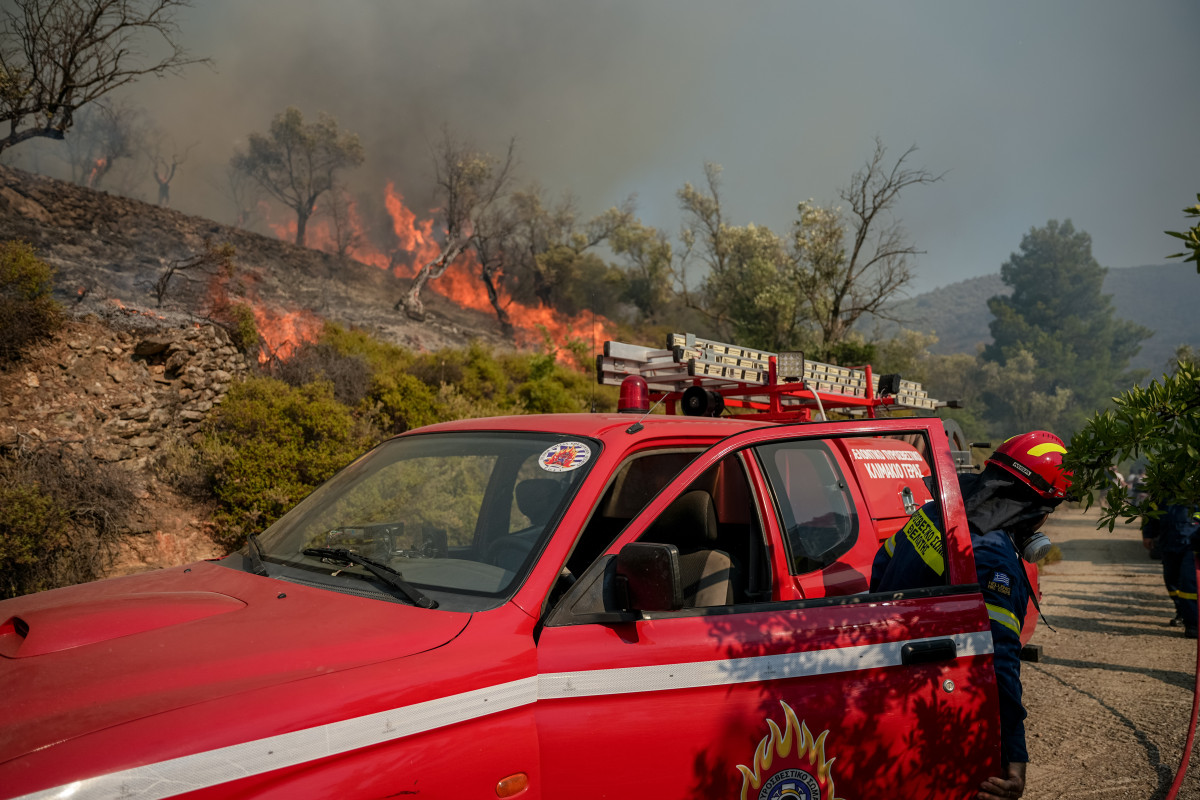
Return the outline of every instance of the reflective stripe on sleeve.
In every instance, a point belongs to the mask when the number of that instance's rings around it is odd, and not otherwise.
[[[894,556],[896,534],[894,534],[886,540],[884,545],[886,553],[890,557]]]
[[[990,620],[1000,624],[1008,628],[1019,635],[1021,630],[1020,622],[1014,613],[1001,606],[988,603],[986,606]]]
[[[1169,595],[1172,597],[1187,600],[1197,600],[1198,597],[1197,593],[1191,593],[1178,590],[1169,590]]]

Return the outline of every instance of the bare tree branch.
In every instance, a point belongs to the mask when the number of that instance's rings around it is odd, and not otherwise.
[[[170,185],[176,174],[177,170],[186,160],[192,149],[197,146],[199,142],[193,142],[180,152],[173,142],[168,143],[165,137],[160,131],[155,137],[151,150],[150,157],[152,165],[152,174],[158,186],[158,204],[165,207],[170,205]]]
[[[145,75],[177,74],[186,66],[210,61],[191,57],[180,44],[176,16],[180,9],[190,6],[188,0],[11,0],[11,6],[0,12],[0,125],[7,123],[8,134],[0,138],[0,151],[35,137],[61,139],[72,126],[76,110]],[[156,41],[166,53],[156,59],[143,56],[145,40]]]
[[[911,146],[889,167],[883,142],[877,136],[873,154],[839,194],[848,205],[848,235],[842,209],[823,209],[801,202],[792,245],[800,267],[799,287],[821,336],[821,347],[827,351],[837,346],[865,313],[887,318],[887,305],[915,277],[910,258],[921,253],[912,243],[893,211],[902,191],[910,186],[936,183],[945,176],[906,165],[917,147]],[[849,238],[849,253],[845,249],[844,238]]]
[[[200,273],[209,276],[216,274],[231,275],[233,270],[232,258],[235,254],[235,247],[229,243],[215,244],[206,238],[202,251],[183,258],[172,260],[166,263],[163,271],[149,287],[155,296],[158,307],[162,307],[169,293],[172,282],[177,276],[188,280],[192,280],[192,273]]]

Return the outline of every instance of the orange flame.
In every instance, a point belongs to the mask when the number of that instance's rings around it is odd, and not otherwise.
[[[799,721],[789,705],[781,699],[785,720],[785,726],[783,732],[771,718],[766,721],[771,732],[761,740],[755,752],[752,769],[742,765],[736,765],[743,777],[741,800],[747,800],[749,793],[759,789],[777,757],[782,760],[794,755],[792,762],[798,767],[799,779],[806,775],[817,784],[820,800],[836,800],[833,777],[830,770],[835,759],[826,760],[824,754],[824,744],[829,731],[824,731],[814,739],[805,722]],[[772,775],[776,774],[788,764],[783,763]]]
[[[433,215],[421,220],[407,205],[393,182],[389,181],[385,187],[384,200],[397,246],[386,254],[371,244],[363,233],[363,226],[354,203],[348,200],[348,220],[353,229],[360,233],[358,244],[349,250],[349,255],[361,262],[389,270],[398,278],[409,279],[415,276],[421,267],[436,260],[441,253],[441,245],[435,236]],[[563,343],[589,339],[593,330],[597,342],[616,337],[616,325],[606,317],[585,312],[571,317],[543,305],[531,306],[515,301],[502,286],[497,286],[497,303],[506,313],[516,332],[516,345],[526,348],[538,348],[546,342]],[[428,288],[463,308],[490,314],[496,313],[482,279],[482,271],[475,252],[468,250],[455,259],[438,279],[429,281]],[[328,217],[311,218],[306,233],[309,247],[335,253],[337,240]],[[295,240],[296,221],[278,222],[272,220],[270,207],[263,203],[261,207],[268,225],[279,239]],[[556,358],[563,363],[572,363],[571,350],[561,347],[556,350]]]
[[[86,186],[93,187],[97,179],[99,174],[104,168],[109,160],[105,157],[101,157],[96,160],[92,169],[88,176]]]
[[[269,306],[257,298],[253,289],[244,283],[238,297],[231,297],[229,290],[229,276],[225,273],[216,273],[210,277],[208,285],[208,314],[211,318],[228,322],[235,319],[232,312],[234,306],[243,304],[249,308],[254,317],[256,329],[260,339],[259,363],[267,363],[272,357],[285,360],[291,356],[299,346],[307,342],[315,342],[323,329],[324,321],[313,312],[303,309],[290,310]],[[243,280],[251,276],[244,275]]]
[[[580,338],[579,333],[591,330],[594,323],[597,342],[615,337],[615,325],[603,316],[584,313],[571,317],[543,305],[531,306],[515,301],[503,287],[497,285],[497,303],[504,309],[517,333],[517,344],[522,347],[533,348],[541,346],[548,337],[551,342],[563,343]],[[441,249],[433,235],[433,218],[417,221],[417,215],[407,207],[392,182],[386,188],[385,202],[400,246],[391,261],[396,264],[392,273],[401,278],[414,276],[419,268],[437,258]],[[428,284],[429,288],[464,308],[491,314],[494,310],[481,276],[482,270],[475,253],[467,250],[457,258],[440,278]],[[555,352],[559,362],[570,363],[571,352],[562,347]],[[400,250],[408,253],[408,259],[396,258]]]
[[[433,218],[418,222],[415,214],[404,204],[402,196],[395,190],[394,182],[389,181],[385,190],[385,205],[392,220],[393,231],[398,241],[399,249],[410,254],[409,264],[403,269],[398,263],[392,272],[398,277],[413,277],[419,267],[436,259],[440,253],[440,247],[433,236]]]
[[[108,303],[129,316],[139,315],[160,320],[166,320],[165,316],[152,311],[141,309],[128,307],[120,300],[116,298],[109,298]]]
[[[322,331],[323,325],[322,319],[310,311],[303,309],[291,311],[270,308],[262,304],[250,302],[250,307],[254,315],[257,329],[263,344],[259,357],[260,363],[266,363],[272,356],[286,361],[303,343],[316,341]]]

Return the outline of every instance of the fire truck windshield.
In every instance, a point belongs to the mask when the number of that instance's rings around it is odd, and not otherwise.
[[[437,607],[452,610],[481,610],[498,605],[514,592],[536,560],[556,520],[592,464],[599,444],[564,435],[525,433],[457,432],[414,435],[386,441],[337,474],[256,538],[261,547],[261,565],[270,577],[394,601],[397,595],[366,562],[381,564],[403,574],[403,579],[436,599]],[[337,560],[320,555],[336,550],[360,557]]]

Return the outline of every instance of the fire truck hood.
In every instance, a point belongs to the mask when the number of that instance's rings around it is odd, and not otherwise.
[[[422,652],[441,646],[462,632],[471,614],[430,610],[309,588],[208,563],[199,564],[41,593],[0,603],[0,682],[5,686],[4,723],[0,728],[0,763],[44,747],[108,727],[214,699]]]

